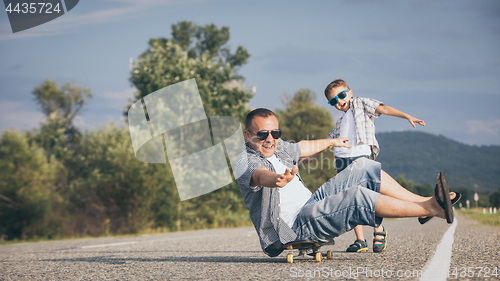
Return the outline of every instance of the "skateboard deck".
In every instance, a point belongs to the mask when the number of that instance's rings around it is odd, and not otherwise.
[[[305,256],[306,254],[312,257],[314,257],[317,262],[321,262],[324,255],[328,259],[332,259],[332,253],[330,249],[326,253],[322,254],[319,250],[322,246],[327,245],[334,245],[335,243],[333,239],[332,241],[324,244],[314,243],[316,242],[302,241],[296,241],[288,243],[283,246],[285,250],[299,250],[299,254],[295,256],[293,253],[287,253],[287,263],[293,263],[295,257]]]

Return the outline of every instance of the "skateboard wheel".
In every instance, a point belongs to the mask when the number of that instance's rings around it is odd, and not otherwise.
[[[330,260],[334,257],[332,257],[332,252],[333,251],[329,250],[327,252],[327,259]]]
[[[322,254],[318,252],[317,254],[316,252],[315,258],[317,262],[321,262],[322,260]]]
[[[293,254],[291,253],[290,252],[287,256],[287,262],[289,263],[293,263]]]

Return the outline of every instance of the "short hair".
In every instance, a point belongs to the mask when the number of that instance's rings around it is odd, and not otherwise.
[[[274,112],[268,109],[264,108],[257,108],[247,114],[245,121],[245,129],[248,130],[249,130],[252,125],[253,119],[257,116],[265,118],[270,116],[274,116],[277,118]]]
[[[346,82],[343,80],[339,78],[337,79],[336,79],[329,84],[328,85],[326,88],[324,93],[326,98],[328,98],[328,95],[332,89],[337,87],[342,86],[348,89],[350,89]]]

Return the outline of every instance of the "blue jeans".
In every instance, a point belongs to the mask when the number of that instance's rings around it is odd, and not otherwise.
[[[339,157],[335,157],[335,168],[337,172],[338,173],[340,173],[342,171],[353,162],[361,157],[364,157],[368,159],[371,158],[367,155],[362,155],[362,156],[343,158]]]
[[[321,243],[325,243],[330,241],[342,234],[349,231],[358,225],[369,225],[377,228],[382,223],[382,218],[375,216],[375,206],[379,195],[381,180],[381,163],[362,157],[353,162],[352,164],[320,187],[311,197],[302,208],[296,219],[292,228],[297,235],[297,240],[306,240]]]

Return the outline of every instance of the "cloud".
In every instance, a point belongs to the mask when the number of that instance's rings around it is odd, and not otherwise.
[[[330,71],[334,68],[340,69],[344,65],[348,65],[351,60],[347,57],[335,52],[324,50],[303,48],[290,45],[288,46],[280,46],[272,50],[265,55],[263,59],[267,60],[263,67],[266,72],[273,73],[287,73],[303,75],[311,75],[321,73],[326,71]]]
[[[0,131],[7,130],[12,128],[16,128],[18,130],[22,130],[31,129],[39,126],[40,122],[46,117],[42,112],[32,110],[32,111],[24,109],[22,103],[18,102],[2,102],[0,105]]]
[[[493,119],[489,120],[467,120],[466,122],[466,126],[467,130],[466,133],[469,135],[478,135],[480,134],[490,136],[500,136],[500,119]]]
[[[100,24],[104,23],[130,19],[132,17],[137,17],[141,15],[146,11],[156,9],[161,6],[168,6],[184,4],[191,2],[202,2],[206,0],[192,0],[188,1],[172,0],[143,0],[139,1],[133,0],[115,0],[106,2],[112,2],[119,3],[119,7],[95,10],[85,13],[79,13],[77,8],[86,4],[81,2],[78,6],[66,15],[44,24],[38,28],[17,33],[11,33],[11,30],[7,31],[6,29],[0,30],[0,41],[12,40],[25,38],[36,37],[51,35],[62,33],[69,31],[73,32],[81,26],[92,24]],[[100,5],[92,5],[99,9]],[[10,25],[7,20],[6,26]]]
[[[99,95],[100,98],[105,99],[107,103],[110,108],[122,109],[129,99],[132,99],[134,94],[135,88],[130,88],[121,91],[111,92],[105,92]]]

